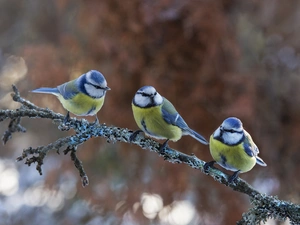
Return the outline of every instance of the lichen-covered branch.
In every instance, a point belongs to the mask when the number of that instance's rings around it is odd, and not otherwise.
[[[248,212],[244,213],[241,220],[237,222],[238,225],[251,224],[260,224],[260,222],[266,222],[270,218],[277,219],[283,221],[289,218],[291,225],[300,225],[300,206],[292,203],[280,200],[273,196],[269,196],[261,194],[256,194],[255,198],[251,198],[251,202],[254,207],[249,210]]]
[[[69,129],[73,129],[76,133],[73,135],[58,139],[58,140],[45,146],[41,146],[34,148],[31,147],[24,149],[22,155],[17,158],[18,161],[25,160],[25,164],[30,165],[37,162],[36,170],[42,175],[42,166],[44,158],[50,150],[56,150],[57,152],[64,147],[64,155],[70,152],[70,156],[82,179],[83,186],[88,185],[88,177],[85,172],[81,161],[77,158],[76,151],[77,147],[93,137],[101,137],[106,138],[108,142],[116,143],[116,141],[130,143],[129,139],[133,131],[126,128],[120,128],[113,126],[108,126],[105,124],[98,124],[90,123],[84,119],[79,120],[71,118],[67,125]],[[246,213],[244,213],[242,219],[236,224],[258,224],[265,221],[269,218],[276,218],[280,220],[284,220],[288,218],[292,224],[300,224],[300,206],[286,201],[281,201],[275,197],[262,194],[256,190],[243,180],[239,178],[233,183],[228,183],[228,176],[221,171],[215,168],[210,168],[207,173],[220,183],[230,187],[234,190],[245,194],[249,196],[253,207]],[[25,99],[21,98],[17,88],[13,86],[14,93],[12,95],[14,101],[21,103],[21,108],[14,110],[0,110],[0,122],[9,119],[11,120],[9,124],[8,129],[4,134],[2,138],[4,144],[12,137],[13,132],[24,132],[27,130],[20,125],[22,117],[35,118],[47,118],[59,123],[58,129],[65,130],[65,126],[61,126],[65,117],[48,109],[40,108]],[[137,145],[144,149],[147,149],[155,152],[161,156],[167,161],[174,163],[184,163],[191,167],[204,172],[203,167],[205,163],[194,155],[188,155],[168,147],[161,151],[159,143],[154,140],[138,135],[132,143]]]

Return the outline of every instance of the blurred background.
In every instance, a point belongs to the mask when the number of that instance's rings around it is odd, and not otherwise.
[[[53,87],[75,78],[91,69],[99,70],[104,74],[111,90],[107,93],[105,105],[97,115],[101,123],[137,130],[133,117],[130,104],[135,93],[141,86],[152,85],[173,103],[191,128],[208,138],[224,119],[230,116],[239,117],[260,149],[260,155],[269,166],[265,168],[257,166],[251,171],[240,176],[260,191],[296,203],[300,203],[299,154],[300,100],[299,90],[300,42],[300,1],[292,0],[288,3],[279,0],[249,1],[221,0],[217,1],[196,0],[133,0],[129,1],[107,0],[54,0],[48,1],[20,0],[0,1],[0,109],[13,109],[19,106],[10,99],[11,84],[16,84],[23,97],[38,105],[65,114],[64,110],[54,96],[33,94],[28,91],[43,86]],[[172,164],[165,161],[156,154],[139,148],[133,145],[120,143],[109,144],[102,138],[91,139],[78,148],[78,155],[89,177],[90,183],[86,188],[82,188],[80,177],[69,156],[59,155],[54,151],[45,158],[42,177],[38,173],[33,165],[29,167],[15,160],[25,148],[45,145],[73,133],[58,131],[57,126],[45,119],[23,119],[22,123],[27,129],[27,133],[15,134],[5,146],[0,146],[0,224],[66,225],[77,224],[120,224],[124,225],[147,224],[159,225],[234,224],[251,205],[247,196],[234,191],[200,172],[185,165]],[[169,146],[188,154],[194,153],[199,158],[206,161],[212,160],[208,148],[189,137],[185,137]],[[6,130],[9,120],[0,124],[1,134]],[[266,224],[289,224],[270,220]]]

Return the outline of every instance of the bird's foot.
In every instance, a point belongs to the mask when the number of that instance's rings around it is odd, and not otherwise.
[[[70,116],[68,111],[64,119],[62,124],[60,124],[58,128],[62,131],[66,131],[70,130]]]
[[[133,142],[136,138],[139,133],[143,131],[141,130],[137,130],[135,131],[130,135],[129,140],[131,142]]]
[[[159,149],[159,153],[163,155],[164,155],[165,151],[165,148],[168,147],[168,143],[169,139],[168,139],[161,145],[160,145]]]
[[[204,171],[204,173],[208,174],[208,172],[209,168],[213,167],[213,165],[217,162],[215,161],[212,161],[205,163],[203,167]]]
[[[239,170],[237,171],[235,171],[230,177],[229,175],[228,182],[229,183],[231,184],[236,181],[240,172]]]
[[[98,125],[99,124],[99,120],[97,116],[96,117],[96,118],[94,122],[92,123],[93,127],[94,125]]]

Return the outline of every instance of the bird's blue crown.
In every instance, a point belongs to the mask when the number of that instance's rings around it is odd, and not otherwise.
[[[96,83],[99,83],[100,84],[104,82],[105,80],[104,76],[99,71],[95,70],[90,70],[90,71],[86,73],[86,77],[87,76]]]
[[[226,119],[225,119],[223,123],[223,126],[226,127],[230,127],[236,129],[240,129],[242,127],[242,123],[241,120],[237,119],[239,118],[234,117],[230,117]]]

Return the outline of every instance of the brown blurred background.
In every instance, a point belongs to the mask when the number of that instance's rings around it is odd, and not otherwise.
[[[61,113],[66,113],[54,96],[31,94],[27,91],[43,86],[56,86],[92,69],[100,70],[105,76],[111,90],[107,95],[105,105],[98,114],[100,121],[110,125],[137,129],[131,110],[131,101],[137,89],[145,85],[153,85],[160,93],[171,101],[189,125],[207,138],[227,116],[239,117],[260,149],[260,155],[269,166],[265,168],[257,166],[251,171],[240,176],[261,192],[277,196],[281,199],[299,203],[299,154],[300,98],[298,92],[300,81],[299,73],[300,3],[294,0],[287,2],[278,0],[246,1],[222,0],[218,1],[194,0],[133,0],[129,1],[107,0],[59,0],[45,1],[21,0],[0,1],[0,109],[12,109],[18,106],[10,98],[11,84],[16,83],[23,97],[42,107],[47,107]],[[108,144],[100,138],[90,140],[79,147],[78,154],[90,179],[90,186],[83,188],[78,174],[69,156],[57,155],[54,151],[47,155],[43,169],[44,175],[40,177],[34,166],[29,167],[14,161],[24,148],[48,144],[60,137],[72,134],[58,131],[57,126],[45,119],[25,119],[21,122],[27,129],[27,133],[14,135],[7,145],[0,147],[0,224],[124,224],[173,224],[177,225],[216,224],[234,224],[250,206],[248,197],[216,182],[210,177],[185,165],[177,165],[166,162],[156,154],[129,144]],[[194,153],[206,162],[211,160],[208,148],[188,136],[175,143],[170,143],[171,147],[189,154]],[[0,123],[0,133],[5,131],[9,121]],[[284,224],[270,220],[267,224]]]

